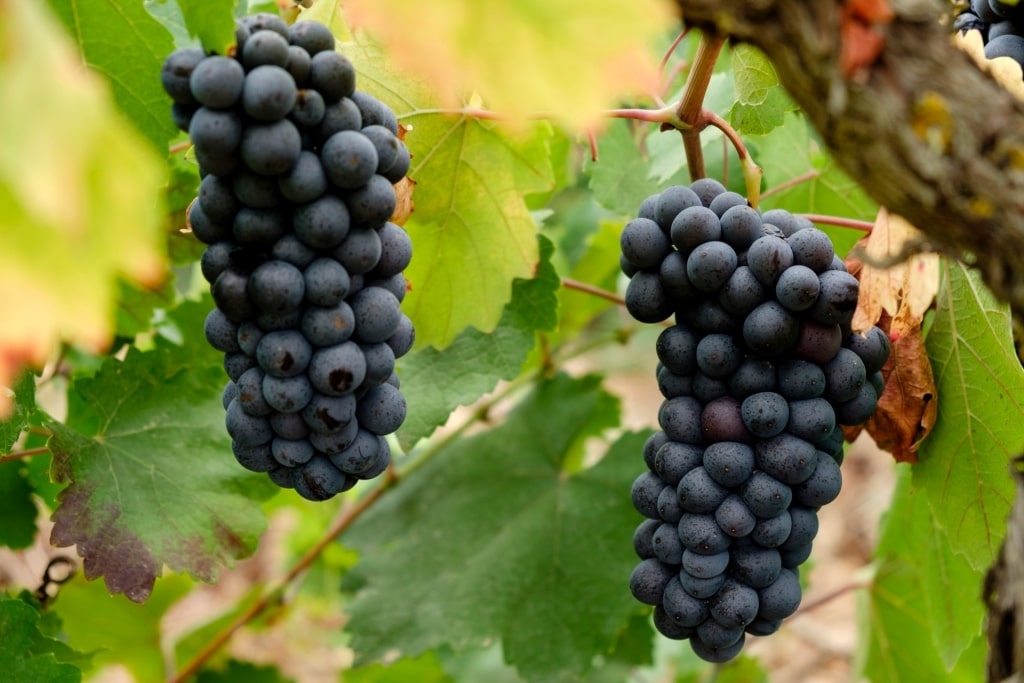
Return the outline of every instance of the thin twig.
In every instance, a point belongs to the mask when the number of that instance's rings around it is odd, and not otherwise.
[[[183,141],[170,146],[168,150],[169,154],[174,154],[179,153],[185,151],[191,147],[192,145],[191,141]]]
[[[342,514],[315,545],[303,555],[289,571],[254,603],[211,639],[202,650],[170,679],[169,683],[183,683],[197,673],[232,637],[241,628],[252,621],[274,603],[278,601],[291,583],[311,566],[322,553],[390,488],[399,480],[393,469],[389,466],[382,483],[350,507],[346,513]]]
[[[690,29],[687,27],[680,32],[666,52],[662,59],[659,67],[659,71],[663,71],[667,65],[669,60],[675,51],[688,34]]]
[[[625,305],[625,300],[617,294],[610,292],[586,283],[567,278],[562,278],[561,283],[563,287],[596,296],[620,305]]]
[[[794,618],[820,607],[834,600],[851,591],[866,588],[870,585],[862,582],[855,582],[843,586],[826,594],[812,602],[803,604],[799,610],[789,618]]]
[[[872,232],[874,225],[872,222],[827,215],[815,214],[797,214],[799,215],[812,221],[812,222],[854,229],[866,232]]]
[[[820,176],[820,171],[812,169],[802,174],[777,185],[766,190],[761,193],[762,199],[771,195],[782,192],[802,183]]]
[[[718,57],[725,42],[725,38],[710,36],[706,34],[701,37],[683,93],[675,110],[676,118],[685,126],[677,126],[682,132],[684,145],[691,182],[704,177],[706,172],[699,135],[704,126],[703,103]]]
[[[0,455],[0,464],[10,461],[50,453],[50,449],[44,446],[10,453],[5,455]]]
[[[736,150],[739,158],[742,161],[750,157],[748,152],[738,133],[730,124],[717,114],[709,110],[703,110],[701,116],[703,123],[713,126],[723,132],[732,144]]]

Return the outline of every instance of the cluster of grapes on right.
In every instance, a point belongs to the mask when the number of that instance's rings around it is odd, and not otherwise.
[[[688,186],[675,186],[646,199],[621,234],[621,267],[630,279],[625,298],[630,315],[644,323],[658,323],[676,317],[657,339],[658,385],[665,399],[659,411],[660,428],[643,447],[647,469],[632,486],[633,506],[647,518],[635,531],[634,547],[641,560],[629,580],[635,598],[654,607],[655,627],[668,638],[689,639],[696,654],[707,661],[724,662],[738,655],[748,634],[764,636],[775,632],[800,604],[799,566],[809,557],[818,526],[817,510],[840,494],[844,438],[841,425],[862,425],[874,412],[883,387],[881,370],[891,351],[886,334],[876,326],[864,334],[851,333],[860,285],[834,251],[830,238],[806,219],[778,209],[762,213],[712,179],[701,179]]]
[[[981,32],[985,45],[984,49],[986,58],[1009,57],[1016,61],[1024,67],[1024,3],[1010,4],[993,0],[971,0],[969,8],[957,16],[954,22],[954,29],[964,33],[971,30],[977,30]]]

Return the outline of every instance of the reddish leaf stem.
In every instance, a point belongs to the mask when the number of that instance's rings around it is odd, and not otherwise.
[[[607,291],[586,283],[567,278],[562,278],[561,283],[563,287],[585,293],[610,301],[619,305],[625,305],[624,299],[618,295]]]
[[[4,455],[0,455],[0,464],[10,461],[50,453],[50,449],[44,446],[10,453]]]
[[[826,594],[812,602],[804,604],[800,608],[791,618],[797,617],[805,613],[818,608],[834,600],[851,591],[866,588],[870,585],[862,582],[854,582],[840,587]]]
[[[319,541],[298,560],[295,565],[253,604],[217,634],[181,669],[170,679],[168,683],[183,683],[199,672],[204,665],[230,640],[234,633],[257,617],[269,607],[280,600],[287,587],[302,573],[307,570],[331,543],[344,532],[390,488],[399,480],[393,468],[389,467],[381,484],[355,503],[335,521]]]
[[[700,141],[700,133],[704,117],[703,103],[713,72],[714,67],[725,41],[725,37],[711,36],[704,34],[701,39],[681,98],[676,108],[676,117],[683,125],[678,127],[682,132],[683,140],[691,181],[704,177],[706,173]]]
[[[812,179],[817,178],[821,173],[817,170],[813,169],[764,191],[761,194],[762,199],[776,193],[782,192],[795,186]]]
[[[813,214],[797,214],[816,223],[820,223],[833,226],[849,228],[866,232],[871,232],[874,226],[872,222],[827,215]]]
[[[688,34],[690,29],[686,26],[678,35],[673,42],[664,55],[660,64],[659,71],[664,71],[671,57],[675,51]]]
[[[170,146],[168,150],[169,154],[174,154],[179,153],[185,151],[191,147],[192,143],[189,141],[183,141]]]

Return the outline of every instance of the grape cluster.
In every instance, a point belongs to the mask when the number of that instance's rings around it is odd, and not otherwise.
[[[189,133],[203,180],[187,214],[193,234],[207,246],[201,260],[201,272],[210,285],[216,307],[205,320],[208,343],[225,354],[224,367],[230,379],[223,392],[227,428],[237,462],[310,500],[324,500],[384,471],[392,456],[384,436],[398,429],[407,409],[394,369],[396,359],[409,351],[415,338],[412,323],[399,308],[407,289],[403,271],[411,259],[411,242],[403,229],[389,221],[397,205],[393,185],[404,177],[411,161],[392,110],[371,96],[356,90],[354,66],[336,49],[333,34],[321,24],[304,20],[289,26],[278,15],[256,14],[239,21],[235,56],[207,55],[196,47],[174,51],[164,63],[161,82],[172,100],[175,125]]]
[[[1024,68],[1024,3],[1010,4],[993,0],[971,0],[969,8],[957,16],[954,22],[954,29],[964,33],[971,30],[980,30],[985,45],[984,49],[986,58],[1009,57],[1015,60]]]
[[[704,179],[648,197],[621,234],[621,267],[630,279],[624,300],[631,315],[646,324],[676,318],[657,338],[657,383],[665,399],[659,411],[660,430],[645,443],[644,458],[649,469],[636,479],[631,490],[634,507],[647,518],[635,531],[634,547],[641,560],[630,578],[630,589],[639,601],[653,606],[657,630],[673,639],[689,639],[696,654],[709,661],[724,662],[739,654],[747,635],[771,635],[800,604],[799,565],[808,558],[818,527],[817,510],[840,494],[844,425],[860,425],[873,414],[882,386],[881,369],[889,356],[889,338],[877,327],[864,334],[850,333],[860,285],[833,251],[829,237],[805,219],[777,209],[761,213],[714,180]]]

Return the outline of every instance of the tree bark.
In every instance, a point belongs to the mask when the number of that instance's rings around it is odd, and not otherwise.
[[[987,634],[989,649],[987,680],[993,683],[1019,683],[1024,672],[1024,497],[1020,494],[1024,484],[1024,456],[1020,456],[1013,461],[1013,473],[1017,488],[1017,498],[1010,515],[1007,534],[998,559],[987,575],[985,585],[985,599],[988,607]]]
[[[890,0],[896,15],[889,24],[862,25],[883,38],[879,56],[848,79],[840,67],[843,5],[833,0],[677,0],[687,24],[760,47],[774,64],[782,84],[801,107],[840,166],[878,203],[905,217],[925,233],[933,247],[953,254],[978,268],[997,297],[1009,303],[1017,320],[1024,320],[1024,105],[976,66],[967,55],[953,46],[950,29],[940,23],[942,7],[926,0]]]

